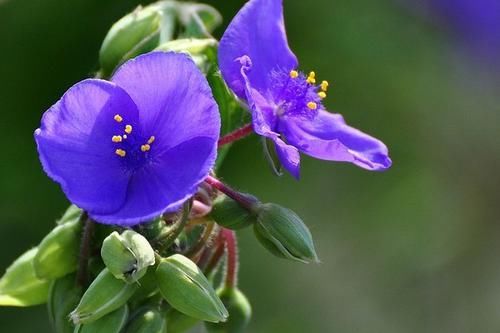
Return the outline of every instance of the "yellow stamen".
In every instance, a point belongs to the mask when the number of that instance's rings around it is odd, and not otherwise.
[[[132,126],[130,125],[126,125],[125,127],[125,131],[128,135],[129,134],[132,132]]]
[[[112,137],[112,142],[113,142],[117,143],[122,142],[122,137],[120,136],[116,136],[116,135]]]
[[[143,144],[145,145],[141,145],[141,151],[146,152],[150,150],[151,148],[149,144]]]
[[[117,114],[114,116],[114,120],[119,123],[123,121],[123,118],[118,114]]]
[[[125,157],[126,155],[126,151],[122,149],[116,149],[115,151],[116,155],[120,156],[121,157]]]
[[[326,93],[323,91],[319,92],[318,91],[318,96],[322,99],[326,98]]]
[[[151,136],[148,140],[147,142],[148,144],[152,144],[155,140],[155,136]]]
[[[307,83],[311,84],[315,84],[316,83],[315,76],[315,72],[313,71],[311,71],[308,76],[307,81],[306,79]]]
[[[298,71],[294,70],[292,70],[291,72],[290,70],[290,74],[289,72],[291,78],[294,79],[298,77],[299,75]]]
[[[307,105],[308,108],[312,110],[316,110],[317,108],[317,103],[313,102],[308,102]]]
[[[325,92],[327,91],[329,85],[328,81],[325,81],[325,80],[321,82],[321,90]]]

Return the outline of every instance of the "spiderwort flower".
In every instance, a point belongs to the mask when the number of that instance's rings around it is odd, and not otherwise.
[[[35,137],[41,162],[46,173],[61,186],[70,201],[85,210],[97,221],[108,224],[132,225],[149,220],[165,212],[177,210],[185,200],[194,194],[199,184],[205,179],[214,163],[220,126],[220,118],[208,84],[193,62],[185,55],[173,53],[153,52],[130,60],[120,67],[110,81],[90,79],[79,82],[68,90],[61,99],[44,114],[40,128],[35,131]]]
[[[326,96],[328,85],[327,81],[318,82],[314,71],[306,75],[297,70],[298,64],[297,58],[289,48],[284,28],[282,0],[251,0],[243,7],[230,24],[221,40],[219,50],[219,62],[221,71],[225,80],[236,95],[246,101],[251,109],[253,126],[255,132],[274,141],[278,157],[285,168],[298,179],[300,159],[299,151],[316,158],[327,160],[350,162],[369,170],[382,170],[388,168],[391,164],[386,146],[381,142],[347,125],[341,115],[329,113],[323,108],[322,101]]]

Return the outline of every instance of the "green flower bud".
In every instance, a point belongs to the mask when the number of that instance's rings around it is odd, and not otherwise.
[[[156,275],[161,294],[172,306],[172,307],[185,314],[198,319],[206,321],[215,322],[225,321],[228,315],[228,313],[223,304],[216,294],[209,282],[197,265],[187,258],[179,254],[175,254],[161,261],[156,271]]]
[[[116,231],[110,234],[103,242],[101,250],[101,256],[106,266],[109,270],[117,279],[121,279],[129,283],[135,282],[139,279],[144,276],[149,266],[154,265],[155,261],[155,256],[154,251],[146,238],[134,231],[130,230],[126,230],[121,235]]]
[[[289,209],[270,203],[262,205],[259,209],[257,217],[258,223],[254,225],[254,231],[258,239],[270,252],[279,257],[290,259],[306,263],[318,261],[313,242],[310,232],[299,216]]]
[[[138,279],[139,288],[135,294],[130,298],[129,303],[135,305],[139,304],[148,299],[159,291],[157,282],[155,274],[156,268],[152,266],[147,269],[146,273],[139,281]]]
[[[215,39],[193,39],[183,39],[173,40],[162,44],[156,49],[159,50],[169,52],[181,52],[186,53],[190,56],[197,66],[205,74],[212,63],[216,62],[217,50],[216,52],[217,42]]]
[[[68,320],[70,312],[77,306],[82,294],[82,288],[75,283],[76,279],[75,274],[70,274],[60,279],[53,281],[50,286],[48,304],[48,311],[51,322],[56,333],[71,333],[75,330],[73,324]]]
[[[173,30],[175,17],[167,11],[163,12],[155,5],[144,7],[138,7],[136,10],[122,18],[113,25],[107,34],[104,40],[99,53],[99,57],[102,73],[105,77],[109,76],[118,65],[142,53],[148,52],[152,50],[159,44],[161,31],[162,22],[172,25],[172,32]]]
[[[128,305],[125,305],[118,309],[91,323],[82,325],[77,325],[73,333],[120,333],[125,326],[129,315]]]
[[[129,284],[121,280],[115,278],[106,267],[96,278],[85,292],[77,307],[70,315],[71,320],[76,324],[88,324],[116,310],[124,305],[135,292],[138,288],[138,284]]]
[[[228,229],[237,230],[247,227],[256,223],[256,216],[232,199],[224,195],[221,195],[214,201],[210,215],[216,223]],[[256,202],[258,204],[258,200],[253,196],[246,194],[241,194]]]
[[[33,266],[33,260],[38,250],[37,248],[33,248],[22,255],[11,264],[7,269],[5,273],[0,280],[0,306],[19,306],[23,307],[41,304],[47,301],[50,282],[38,278],[35,273]]]
[[[76,271],[78,264],[79,248],[82,225],[78,218],[71,221],[57,226],[41,241],[39,248],[33,262],[34,268],[37,276],[42,279],[56,279]]]
[[[174,309],[169,309],[166,316],[167,318],[167,333],[183,333],[188,332],[192,328],[198,324],[200,320],[184,314]]]
[[[71,222],[75,220],[79,220],[82,214],[82,210],[76,206],[74,205],[70,205],[65,212],[61,218],[56,222],[58,225],[68,223],[66,222]]]
[[[229,317],[227,321],[223,323],[206,323],[207,331],[211,333],[240,333],[244,332],[250,321],[252,313],[251,305],[246,297],[239,289],[235,288],[223,287],[218,290],[217,293],[227,308],[229,313]]]
[[[179,3],[177,6],[178,17],[185,30],[183,35],[187,37],[209,37],[211,33],[222,23],[222,16],[216,9],[211,6],[205,4],[191,3]]]
[[[164,314],[157,309],[151,308],[146,310],[132,320],[127,327],[124,333],[162,333],[166,332],[166,318]]]

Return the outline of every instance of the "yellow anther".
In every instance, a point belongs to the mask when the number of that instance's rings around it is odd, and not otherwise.
[[[294,79],[298,77],[299,75],[298,71],[294,70],[292,70],[291,72],[290,70],[290,74],[289,72],[291,78]]]
[[[121,157],[125,157],[126,155],[126,151],[122,149],[116,149],[115,151],[116,155],[120,156]]]
[[[146,152],[150,150],[151,148],[152,147],[148,144],[143,144],[145,145],[141,145],[141,151]]]
[[[306,82],[310,84],[314,84],[316,83],[315,76],[316,75],[314,71],[311,71],[308,76]]]
[[[317,108],[317,103],[313,102],[308,102],[307,105],[308,108],[312,110],[316,110]]]
[[[125,127],[125,131],[128,135],[129,134],[132,132],[132,126],[130,125],[126,125]]]
[[[148,140],[147,142],[149,145],[153,143],[155,140],[155,136],[151,136]]]
[[[112,137],[112,141],[116,143],[122,142],[122,137],[120,136],[116,136],[116,135]]]
[[[325,80],[321,82],[321,90],[325,92],[327,91],[329,85],[328,81]]]
[[[318,96],[322,99],[326,98],[327,95],[326,94],[324,91],[320,91],[322,92],[318,92]]]
[[[117,114],[114,116],[114,120],[119,123],[123,121],[123,118],[118,114]]]

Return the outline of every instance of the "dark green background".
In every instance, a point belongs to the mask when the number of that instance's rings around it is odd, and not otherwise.
[[[383,140],[389,146],[394,165],[387,173],[370,173],[352,166],[303,158],[302,179],[299,183],[290,177],[276,178],[271,174],[256,139],[248,139],[235,146],[222,170],[223,178],[238,188],[292,208],[300,214],[311,228],[322,263],[318,265],[301,265],[274,258],[260,247],[249,230],[241,232],[241,287],[254,305],[254,317],[250,332],[262,333],[357,332],[500,332],[500,210],[498,190],[500,186],[500,114],[497,73],[492,68],[472,61],[455,49],[453,41],[439,26],[409,13],[390,0],[286,0],[285,5],[289,41],[300,60],[303,71],[315,70],[320,78],[332,82],[326,105],[332,110],[343,113],[349,123]],[[72,84],[90,75],[95,68],[100,43],[111,24],[139,3],[131,0],[0,0],[0,272],[27,248],[36,245],[68,204],[58,186],[47,178],[40,167],[32,136],[42,114]],[[0,308],[0,332],[51,332],[44,306],[26,309]],[[212,4],[223,12],[226,24],[242,4],[241,0],[212,0]]]

